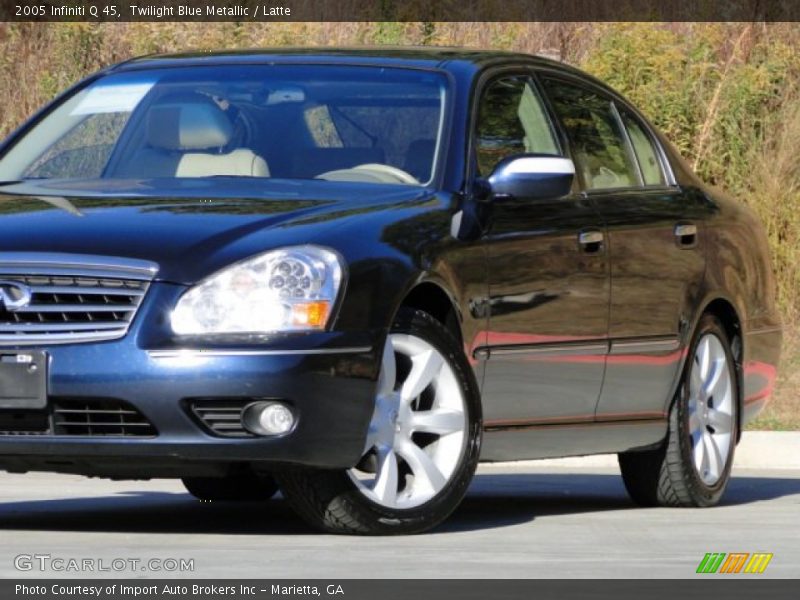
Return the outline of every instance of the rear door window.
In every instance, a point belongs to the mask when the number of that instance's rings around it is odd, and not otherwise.
[[[594,89],[555,79],[544,79],[544,86],[556,112],[564,127],[572,144],[574,160],[587,189],[594,190],[639,187],[641,183],[635,159],[612,100]]]
[[[666,182],[654,143],[638,120],[625,109],[620,107],[620,114],[629,137],[639,164],[645,186],[661,186]]]

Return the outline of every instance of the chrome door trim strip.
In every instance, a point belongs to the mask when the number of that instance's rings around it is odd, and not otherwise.
[[[520,420],[517,424],[501,424],[490,422],[484,423],[483,428],[484,432],[489,433],[497,433],[536,429],[582,428],[588,427],[629,426],[636,426],[650,424],[661,424],[666,422],[667,418],[635,418],[631,419],[605,420],[591,420],[559,421],[551,422],[531,420],[527,421]]]
[[[599,342],[585,342],[534,344],[521,344],[509,346],[485,346],[476,349],[473,354],[475,358],[484,358],[489,357],[490,359],[526,355],[544,356],[581,355],[605,355],[608,351],[608,341]]]
[[[671,352],[680,349],[680,343],[679,339],[672,337],[663,337],[659,338],[650,338],[613,340],[609,352],[612,355],[629,354],[649,354]]]
[[[473,351],[473,357],[480,359],[510,357],[521,355],[541,356],[586,355],[593,355],[652,354],[673,352],[680,348],[680,339],[673,337],[658,337],[656,338],[633,338],[585,342],[587,341],[560,343],[523,344],[504,346],[481,346]]]
[[[485,360],[489,358],[490,353],[488,347],[479,347],[473,351],[473,358],[481,360]]]

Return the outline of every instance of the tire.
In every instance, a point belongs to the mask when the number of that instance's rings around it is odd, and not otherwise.
[[[460,346],[444,326],[428,314],[418,310],[402,309],[386,339],[376,391],[375,409],[362,460],[356,467],[346,470],[295,469],[276,473],[282,492],[298,514],[315,528],[339,534],[382,535],[414,534],[430,529],[445,520],[461,502],[473,477],[478,462],[482,429],[479,391],[473,371]]]
[[[273,477],[266,475],[257,475],[250,473],[243,473],[220,478],[193,477],[182,479],[183,484],[189,493],[199,500],[207,502],[253,502],[270,500],[278,491],[278,486]]]
[[[654,450],[621,453],[618,458],[625,486],[632,499],[641,506],[706,507],[717,505],[723,495],[729,481],[736,443],[738,438],[739,384],[737,365],[732,352],[731,342],[717,317],[707,314],[701,318],[688,354],[681,381],[670,411],[668,433],[664,442]]]

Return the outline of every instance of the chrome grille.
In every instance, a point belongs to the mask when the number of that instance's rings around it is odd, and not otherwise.
[[[7,308],[4,302],[0,303],[0,344],[15,345],[69,343],[117,339],[126,334],[155,273],[155,267],[147,263],[122,259],[102,259],[65,255],[49,255],[45,257],[10,260],[7,255],[0,254],[0,287],[13,288],[20,284],[30,292],[30,300],[21,307]]]
[[[0,342],[33,343],[44,341],[79,341],[83,339],[110,339],[120,337],[125,334],[147,289],[148,282],[119,279],[99,279],[82,277],[6,276],[0,274],[0,281],[11,281],[24,284],[29,287],[32,293],[31,304],[11,312],[4,307],[0,308]]]

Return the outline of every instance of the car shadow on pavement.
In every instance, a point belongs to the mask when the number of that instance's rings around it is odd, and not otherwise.
[[[465,531],[510,525],[539,518],[559,515],[639,509],[628,496],[620,475],[574,473],[561,473],[511,474],[481,474],[476,476],[468,495],[453,515],[436,530],[442,532]],[[720,506],[740,505],[795,495],[800,497],[800,478],[788,478],[733,476]]]
[[[266,534],[281,535],[311,533],[309,528],[297,518],[281,497],[264,502],[233,503],[225,502],[202,502],[185,493],[154,492],[132,488],[117,494],[99,497],[57,499],[0,503],[0,530],[77,531],[89,532],[219,534],[233,535]]]
[[[565,473],[478,474],[474,479],[468,495],[451,517],[435,531],[450,532],[503,527],[514,525],[551,515],[609,511],[629,509],[631,505],[619,475],[597,474]]]
[[[291,535],[316,533],[297,518],[281,497],[262,503],[209,503],[197,501],[185,493],[157,492],[130,488],[110,496],[0,502],[0,529],[6,530],[210,534],[243,535]],[[617,474],[558,473],[505,473],[477,475],[465,500],[455,512],[435,533],[460,532],[508,527],[555,515],[630,510],[634,509]],[[734,477],[723,500],[722,505],[737,505],[800,494],[800,478],[752,477]]]

